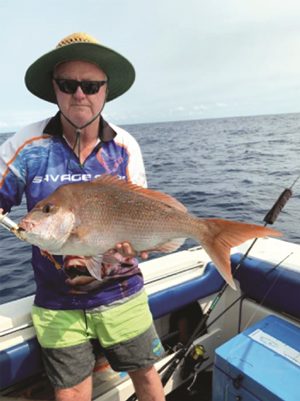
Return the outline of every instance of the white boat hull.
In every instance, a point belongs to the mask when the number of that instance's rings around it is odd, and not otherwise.
[[[207,322],[207,332],[195,339],[194,343],[205,347],[207,360],[201,365],[201,370],[212,368],[215,355],[215,349],[242,331],[270,314],[278,316],[299,326],[300,310],[298,315],[300,295],[300,245],[268,238],[258,240],[245,263],[239,270],[248,274],[262,277],[259,282],[265,281],[264,277],[268,277],[266,292],[262,297],[257,289],[255,283],[251,284],[246,275],[240,274],[240,281],[236,281],[238,290],[234,291],[229,286],[212,312]],[[204,250],[198,247],[141,263],[141,267],[145,280],[145,287],[149,297],[150,306],[155,319],[157,329],[162,339],[170,337],[170,317],[177,310],[191,304],[198,304],[205,313],[224,284]],[[0,305],[0,362],[1,372],[8,364],[16,364],[0,383],[3,400],[13,393],[20,379],[25,382],[29,379],[22,368],[30,358],[30,354],[36,351],[37,344],[30,313],[33,302],[33,296]],[[94,399],[98,401],[125,401],[133,392],[133,387],[127,375],[102,378],[95,374]],[[285,280],[290,286],[284,297],[298,297],[297,309],[294,308],[295,299],[283,301],[278,308],[278,300],[269,296],[271,291],[280,291],[280,280]],[[164,388],[167,394],[182,383],[178,369]],[[249,242],[242,246],[232,250],[235,265],[240,257],[248,248]],[[158,369],[173,356],[169,355],[157,364]],[[31,364],[40,369],[39,362],[35,358]],[[14,359],[13,353],[21,350],[18,358]],[[239,300],[242,294],[241,287],[246,294],[245,298]],[[201,318],[201,314],[192,317],[199,322]],[[247,262],[254,264],[254,270],[247,266]]]

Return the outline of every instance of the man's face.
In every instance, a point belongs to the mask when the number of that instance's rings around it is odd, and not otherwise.
[[[59,107],[64,115],[72,121],[78,127],[82,126],[94,116],[102,110],[106,98],[107,84],[102,85],[96,94],[85,94],[79,85],[74,94],[70,94],[62,92],[55,81],[53,80],[54,89]],[[54,73],[54,79],[70,79],[80,81],[106,81],[107,79],[105,73],[94,64],[83,61],[69,61],[61,64],[56,67]]]

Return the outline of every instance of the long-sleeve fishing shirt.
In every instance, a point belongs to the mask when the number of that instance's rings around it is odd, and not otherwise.
[[[0,146],[0,206],[5,212],[9,212],[12,207],[21,203],[23,194],[25,194],[28,210],[32,209],[36,203],[48,196],[57,188],[62,185],[73,182],[90,181],[103,174],[112,174],[141,186],[146,186],[146,181],[144,165],[139,145],[133,137],[126,131],[101,119],[99,126],[99,142],[82,165],[79,159],[64,138],[59,113],[55,117],[24,127]],[[97,288],[92,288],[88,293],[78,294],[72,294],[72,288],[66,283],[67,277],[65,269],[57,269],[51,261],[41,254],[40,248],[32,246],[32,263],[37,287],[35,299],[35,305],[53,309],[86,309],[107,304],[132,295],[140,290],[143,285],[143,279],[135,259],[127,260],[107,269],[109,277]],[[62,257],[55,257],[58,262],[62,264]]]

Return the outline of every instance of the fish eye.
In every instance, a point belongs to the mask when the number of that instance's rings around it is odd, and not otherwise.
[[[44,205],[42,209],[42,212],[47,214],[50,213],[53,208],[53,205],[49,203],[45,205]]]

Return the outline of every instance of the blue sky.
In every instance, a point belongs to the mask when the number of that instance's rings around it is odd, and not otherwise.
[[[25,0],[0,0],[1,30],[0,44],[2,53],[0,67],[2,95],[0,99],[0,132],[5,132],[49,116],[56,111],[55,106],[36,98],[27,91],[24,84],[24,74],[28,66],[37,58],[54,48],[60,39],[73,32],[83,31],[92,34],[105,45],[118,51],[131,60],[136,69],[137,77],[135,84],[125,95],[107,104],[104,113],[107,119],[118,124],[210,118],[229,116],[300,112],[300,0],[98,0]]]

